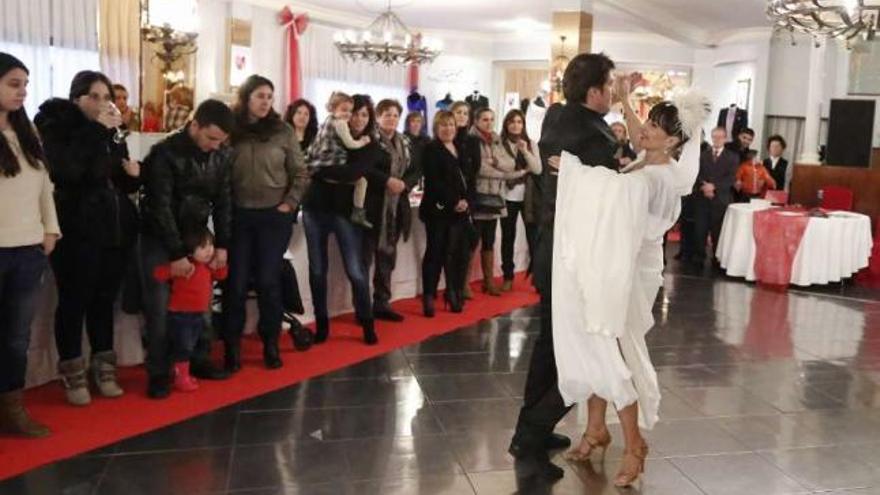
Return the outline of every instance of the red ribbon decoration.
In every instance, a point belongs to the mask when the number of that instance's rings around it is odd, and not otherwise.
[[[770,209],[754,212],[753,233],[756,245],[756,254],[754,264],[755,275],[758,282],[773,287],[784,289],[790,284],[793,261],[801,242],[810,218],[805,211],[799,211],[797,216],[785,215],[779,213],[797,211],[792,209]]]
[[[288,88],[287,97],[289,103],[302,97],[303,92],[302,83],[302,71],[301,69],[302,59],[299,52],[299,39],[308,27],[309,19],[307,14],[293,14],[289,7],[285,7],[278,13],[278,23],[286,28],[286,39],[288,51],[288,79],[287,84]]]

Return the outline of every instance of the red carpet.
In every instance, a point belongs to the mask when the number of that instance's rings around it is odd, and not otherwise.
[[[474,291],[475,299],[467,303],[464,314],[455,314],[444,311],[439,297],[436,317],[432,319],[422,318],[420,299],[409,299],[394,303],[395,308],[407,317],[403,323],[377,322],[380,344],[370,347],[363,344],[361,330],[355,323],[352,314],[333,319],[329,341],[306,352],[294,352],[289,337],[283,335],[282,348],[285,365],[282,369],[270,371],[263,368],[260,342],[255,338],[246,338],[243,346],[243,369],[232,379],[220,382],[201,381],[202,386],[199,391],[189,394],[176,393],[166,400],[154,401],[145,396],[145,374],[141,367],[120,368],[120,381],[127,394],[118,400],[93,397],[93,404],[80,410],[66,404],[60,385],[56,382],[27,391],[25,401],[33,416],[50,427],[54,433],[46,439],[32,440],[0,437],[0,479],[5,479],[40,466],[86,452],[149,431],[171,424],[344,367],[506,312],[537,303],[538,297],[527,281],[518,276],[514,291],[501,297],[490,297]]]

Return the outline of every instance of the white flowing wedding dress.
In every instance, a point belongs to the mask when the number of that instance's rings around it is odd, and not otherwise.
[[[603,167],[584,166],[575,156],[563,152],[558,182],[553,259],[552,305],[554,346],[561,394],[567,405],[583,401],[594,394],[614,404],[618,410],[639,401],[639,425],[650,430],[657,421],[661,395],[644,337],[654,324],[652,309],[659,289],[663,283],[663,236],[676,222],[680,212],[681,197],[690,193],[699,169],[699,138],[687,142],[679,160],[663,165],[648,165],[631,173],[621,174]],[[642,154],[630,168],[636,168],[645,162]]]

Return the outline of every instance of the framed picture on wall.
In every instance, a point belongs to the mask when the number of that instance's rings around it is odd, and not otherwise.
[[[230,19],[227,43],[226,57],[227,71],[227,92],[233,92],[249,75],[253,74],[252,63],[251,32],[251,22],[238,19]]]
[[[737,81],[736,88],[736,98],[735,100],[737,107],[745,110],[749,110],[749,105],[751,93],[751,79],[743,79]]]

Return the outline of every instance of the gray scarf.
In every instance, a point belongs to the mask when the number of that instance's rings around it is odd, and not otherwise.
[[[379,131],[379,142],[381,149],[388,153],[391,159],[390,176],[394,178],[401,179],[409,167],[411,161],[409,139],[395,131],[391,138]],[[397,221],[398,204],[401,199],[401,195],[393,195],[387,192],[384,196],[378,245],[379,249],[386,251],[394,250],[391,243],[396,236],[398,226]]]

